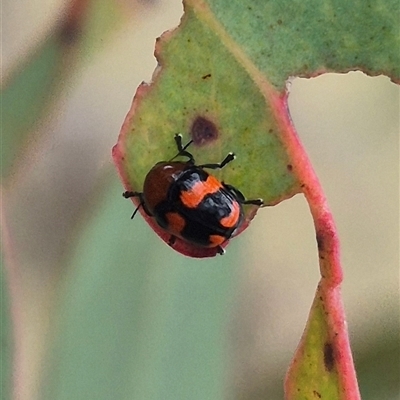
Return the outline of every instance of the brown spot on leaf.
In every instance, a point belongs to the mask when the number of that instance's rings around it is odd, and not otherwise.
[[[316,238],[318,249],[320,251],[322,251],[324,248],[324,239],[323,235],[319,234],[320,233],[317,233]]]
[[[320,393],[314,390],[313,393],[314,397],[317,398],[321,399],[322,397]]]
[[[216,140],[218,137],[218,130],[216,126],[213,122],[202,116],[198,116],[193,122],[190,132],[191,137],[193,141],[196,145],[200,146],[212,141]]]
[[[293,166],[290,164],[287,165],[287,169],[290,173],[293,169]]]
[[[328,342],[326,342],[324,346],[324,361],[325,369],[330,372],[331,372],[333,368],[335,363],[334,354],[334,349],[332,343]]]

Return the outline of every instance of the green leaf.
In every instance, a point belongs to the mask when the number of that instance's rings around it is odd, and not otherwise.
[[[295,0],[243,2],[243,1],[215,0],[203,2],[208,4],[214,16],[223,27],[226,32],[248,56],[252,62],[278,90],[283,90],[287,78],[291,76],[313,76],[325,72],[346,72],[350,70],[359,69],[371,75],[385,74],[399,83],[400,75],[400,33],[398,27],[400,16],[400,3],[396,0],[382,0],[350,1],[344,0],[302,1]]]
[[[330,328],[324,303],[320,294],[321,293],[317,293],[308,319],[308,323],[290,368],[290,377],[287,381],[285,389],[287,398],[292,400],[313,399],[337,399],[341,398],[340,385],[336,363],[336,358],[335,347],[330,336]]]
[[[221,161],[229,151],[235,152],[237,159],[221,171],[214,174],[222,180],[239,188],[247,198],[263,197],[265,204],[274,204],[298,191],[299,184],[291,172],[289,159],[279,135],[279,128],[270,106],[266,105],[264,95],[245,69],[221,40],[214,28],[189,8],[178,32],[165,35],[159,40],[156,52],[162,65],[162,70],[151,87],[141,86],[121,134],[118,146],[121,153],[117,158],[117,163],[126,179],[127,188],[141,190],[146,173],[158,161],[171,159],[177,152],[173,138],[175,133],[182,133],[185,141],[195,140],[190,150],[199,164]],[[215,132],[210,135],[211,127],[215,125]]]

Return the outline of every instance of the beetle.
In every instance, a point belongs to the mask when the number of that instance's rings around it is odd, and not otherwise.
[[[194,156],[186,149],[193,143],[193,139],[183,146],[182,141],[182,135],[176,133],[174,137],[178,152],[171,160],[157,162],[146,175],[142,192],[127,191],[122,194],[126,198],[137,197],[140,201],[131,218],[135,216],[140,207],[151,217],[155,220],[160,227],[170,234],[169,246],[173,246],[177,237],[195,246],[210,248],[215,248],[219,254],[225,254],[223,244],[235,235],[244,221],[243,205],[248,204],[263,206],[263,199],[246,200],[242,193],[233,186],[220,181],[214,176],[208,173],[205,169],[221,169],[236,158],[234,153],[230,153],[219,163],[196,165]],[[187,157],[188,161],[173,161],[180,156]]]

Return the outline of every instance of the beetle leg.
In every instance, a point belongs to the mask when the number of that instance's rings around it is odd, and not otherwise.
[[[123,197],[127,199],[133,197],[137,197],[141,198],[142,194],[141,192],[125,191],[122,195]]]
[[[172,235],[171,235],[168,241],[168,245],[172,247],[174,244],[176,240],[176,236]]]
[[[231,192],[239,203],[244,204],[242,203],[246,200],[242,192],[233,186],[225,183],[226,182],[222,182],[223,186]]]
[[[175,134],[174,139],[179,153],[180,152],[183,150],[182,139],[182,135],[180,134]]]
[[[261,206],[265,203],[263,201],[261,198],[257,199],[254,199],[246,200],[243,194],[237,189],[233,186],[225,183],[223,181],[223,186],[229,190],[235,197],[238,202],[242,204],[250,204],[254,205]]]
[[[221,163],[207,164],[200,165],[197,167],[201,168],[220,169],[221,169],[227,164],[235,159],[236,157],[234,153],[228,153],[228,154],[225,158]]]

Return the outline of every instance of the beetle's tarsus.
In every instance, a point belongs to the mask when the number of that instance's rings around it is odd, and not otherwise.
[[[218,246],[217,249],[218,254],[223,255],[227,252],[226,251],[222,246]]]
[[[260,199],[246,200],[245,200],[241,203],[244,204],[250,204],[259,206],[263,206],[264,204],[264,203],[263,199],[259,198]]]
[[[236,157],[234,153],[228,153],[228,154],[222,162],[220,163],[207,164],[199,165],[198,167],[202,168],[217,169],[221,169],[226,165],[235,159]]]

